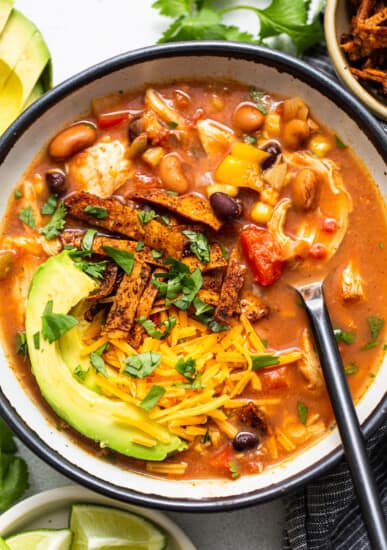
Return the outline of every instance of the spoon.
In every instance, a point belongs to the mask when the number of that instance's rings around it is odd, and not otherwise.
[[[323,291],[323,280],[302,285],[293,285],[292,288],[298,292],[306,309],[311,325],[326,384],[337,423],[349,467],[372,548],[376,550],[387,550],[387,532],[386,523],[380,499],[368,458],[362,433],[351,395],[329,316],[325,303]]]

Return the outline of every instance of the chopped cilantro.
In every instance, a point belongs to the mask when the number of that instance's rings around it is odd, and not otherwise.
[[[190,357],[186,359],[180,358],[174,367],[176,371],[188,380],[192,382],[195,378],[197,373],[196,372],[196,361]]]
[[[97,219],[102,220],[107,218],[108,216],[108,212],[106,208],[102,207],[97,207],[89,205],[83,209],[84,213],[85,213],[96,218]]]
[[[140,407],[146,410],[151,410],[157,403],[165,393],[166,392],[165,388],[162,387],[158,385],[153,385],[143,400],[140,405]]]
[[[167,189],[166,188],[165,193],[171,196],[178,197],[179,195],[179,193],[175,191]]]
[[[86,377],[88,373],[88,368],[87,370],[83,370],[81,366],[82,365],[77,365],[73,371],[73,376],[83,381]]]
[[[53,343],[79,323],[77,319],[72,316],[58,313],[53,313],[53,301],[49,300],[46,305],[42,317],[42,337],[50,343]]]
[[[98,280],[103,278],[106,268],[108,261],[94,262],[89,262],[82,260],[77,259],[73,259],[75,266],[81,270],[88,275]]]
[[[17,200],[23,197],[23,193],[20,190],[16,189],[14,193],[14,198]]]
[[[377,340],[378,336],[384,325],[384,319],[373,316],[368,316],[367,321],[371,334],[372,341],[373,341]]]
[[[190,248],[191,252],[201,261],[208,263],[210,260],[210,246],[207,237],[202,233],[190,230],[186,230],[181,232],[188,238],[191,243]]]
[[[235,461],[230,461],[229,464],[229,468],[231,475],[232,478],[235,479],[240,476],[240,471],[239,473],[238,467]]]
[[[138,241],[136,246],[135,251],[138,252],[142,251],[144,247],[145,246],[143,241]]]
[[[140,210],[137,215],[140,222],[142,226],[143,226],[148,223],[152,220],[157,217],[157,215],[155,211],[151,209],[152,210]]]
[[[19,330],[16,334],[16,353],[20,355],[23,355],[26,359],[28,350],[27,345],[26,333]]]
[[[354,362],[350,362],[344,369],[345,373],[348,375],[356,374],[357,373],[359,369],[356,363]]]
[[[343,149],[347,148],[347,145],[341,140],[339,136],[335,134],[335,136],[336,144],[338,148]]]
[[[242,139],[244,143],[255,145],[257,142],[257,138],[254,136],[247,134],[243,134]]]
[[[166,329],[163,331],[157,329],[155,324],[152,320],[143,316],[135,320],[146,330],[146,331],[149,336],[158,340],[164,339],[168,337],[176,324],[176,317],[170,316],[160,324],[160,328],[162,327]]]
[[[172,129],[172,130],[177,128],[178,124],[177,122],[173,121],[167,121],[167,124],[170,129]]]
[[[152,256],[154,259],[158,259],[162,257],[163,256],[163,252],[156,250],[152,249],[151,252]]]
[[[252,363],[252,369],[255,370],[266,367],[270,366],[279,365],[280,363],[278,356],[267,354],[265,355],[251,355]]]
[[[27,225],[33,229],[37,229],[36,223],[33,211],[30,205],[26,207],[21,209],[18,216],[19,220],[20,220]]]
[[[55,195],[50,195],[47,200],[45,204],[42,206],[41,211],[43,215],[51,215],[55,212],[57,205],[57,196]]]
[[[65,219],[67,212],[65,205],[61,202],[57,207],[55,211],[47,225],[43,227],[40,231],[48,241],[59,236],[61,232],[65,225]]]
[[[107,371],[105,362],[102,356],[104,352],[108,349],[109,344],[106,341],[106,343],[99,347],[96,351],[91,353],[90,355],[90,359],[91,365],[95,368],[96,372],[101,374],[106,378],[108,378],[108,373]]]
[[[355,334],[350,332],[347,332],[339,328],[335,329],[334,328],[334,333],[336,340],[336,342],[342,342],[348,345],[352,344],[354,342],[355,338]]]
[[[190,381],[186,383],[179,383],[177,382],[173,384],[174,386],[186,389],[196,390],[205,388],[205,385],[202,384],[201,379],[201,374],[199,373],[194,380]]]
[[[133,377],[140,378],[144,378],[153,372],[157,368],[160,363],[161,355],[156,352],[151,351],[147,352],[144,352],[140,354],[127,357],[124,362],[125,362],[125,367],[123,372]]]
[[[222,255],[225,260],[228,260],[229,258],[229,253],[226,247],[222,244],[220,244]]]
[[[126,274],[130,275],[133,269],[134,263],[134,253],[108,246],[103,246],[103,250],[116,262],[116,264],[120,266]]]
[[[87,229],[83,236],[81,244],[81,249],[85,254],[83,255],[87,255],[90,256],[92,251],[93,242],[96,234],[98,232],[94,229]]]
[[[380,344],[379,343],[378,341],[371,341],[361,347],[361,351],[364,351],[375,348],[376,347]]]
[[[193,305],[195,309],[195,316],[199,316],[205,313],[213,313],[214,309],[215,308],[211,305],[206,303],[197,296],[196,296],[193,301]]]
[[[205,444],[212,441],[211,440],[209,429],[208,431],[208,428],[202,439],[202,443]]]
[[[267,110],[263,100],[265,93],[257,90],[255,86],[250,86],[249,91],[250,96],[251,98],[255,103],[257,108],[261,113],[265,115],[267,114]]]
[[[202,274],[198,267],[192,274],[187,265],[172,258],[166,258],[163,263],[171,266],[168,272],[157,272],[153,274],[152,281],[153,285],[158,289],[158,296],[166,298],[166,306],[173,304],[180,309],[187,310],[193,301],[197,293],[201,288],[203,281]]]
[[[379,248],[383,250],[385,247],[385,243],[383,242],[379,242]]]
[[[305,425],[306,425],[308,413],[308,408],[303,402],[299,401],[297,403],[297,411],[298,417],[301,423]]]
[[[33,336],[34,348],[37,350],[41,349],[40,348],[40,333],[38,330]]]
[[[158,217],[163,224],[169,226],[171,222],[171,220],[169,216],[165,214],[161,215],[158,216]]]

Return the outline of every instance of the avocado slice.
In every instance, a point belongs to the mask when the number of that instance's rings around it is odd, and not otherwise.
[[[23,110],[27,108],[44,94],[45,91],[41,78],[35,85],[34,87],[23,106]]]
[[[29,96],[34,86],[41,75],[50,58],[50,54],[46,44],[40,32],[36,30],[28,42],[0,91],[0,133],[5,130],[14,119],[18,116]]]
[[[11,13],[14,4],[14,0],[0,0],[0,35],[3,30]]]
[[[74,369],[86,360],[80,356],[80,343],[78,327],[74,327],[60,339],[50,344],[40,336],[40,345],[38,350],[34,344],[34,335],[41,331],[43,311],[48,301],[53,299],[53,309],[55,313],[77,313],[72,309],[98,285],[95,281],[75,266],[66,250],[58,255],[52,257],[39,267],[35,273],[29,291],[26,314],[26,334],[32,370],[43,396],[56,413],[81,434],[111,449],[128,456],[146,460],[160,461],[166,458],[171,452],[183,450],[187,445],[161,425],[150,419],[146,411],[134,405],[109,398],[93,390],[92,382],[84,384],[73,376]],[[145,435],[143,427],[147,434],[152,433],[157,442],[152,448],[134,442],[133,438]]]

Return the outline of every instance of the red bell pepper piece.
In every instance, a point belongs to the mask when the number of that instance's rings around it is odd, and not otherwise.
[[[254,277],[255,282],[263,286],[270,286],[280,278],[284,269],[285,262],[281,259],[281,251],[279,246],[272,235],[268,230],[260,228],[256,226],[247,226],[240,234],[242,248]]]
[[[99,115],[97,120],[99,128],[106,129],[119,124],[125,120],[128,120],[129,116],[129,111],[125,110],[124,111],[120,111],[105,113]]]

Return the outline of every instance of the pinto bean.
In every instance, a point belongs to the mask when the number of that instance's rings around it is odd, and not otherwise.
[[[295,205],[299,208],[306,211],[312,208],[315,199],[317,188],[317,178],[315,172],[308,168],[304,168],[297,173],[293,181],[292,198]]]
[[[309,137],[309,127],[306,121],[298,119],[293,119],[288,122],[285,125],[282,132],[282,136],[283,142],[286,148],[294,150],[302,146]]]
[[[255,107],[252,105],[247,104],[243,104],[235,110],[232,121],[234,126],[239,129],[247,133],[253,132],[259,129],[263,125],[265,118],[263,114]]]
[[[186,193],[189,188],[189,183],[186,177],[185,177],[180,159],[174,154],[168,154],[161,159],[159,166],[159,175],[165,187],[180,194]]]
[[[64,160],[92,145],[97,140],[97,132],[95,127],[91,124],[81,122],[73,125],[63,130],[55,136],[49,145],[48,150],[49,155],[55,160]]]

